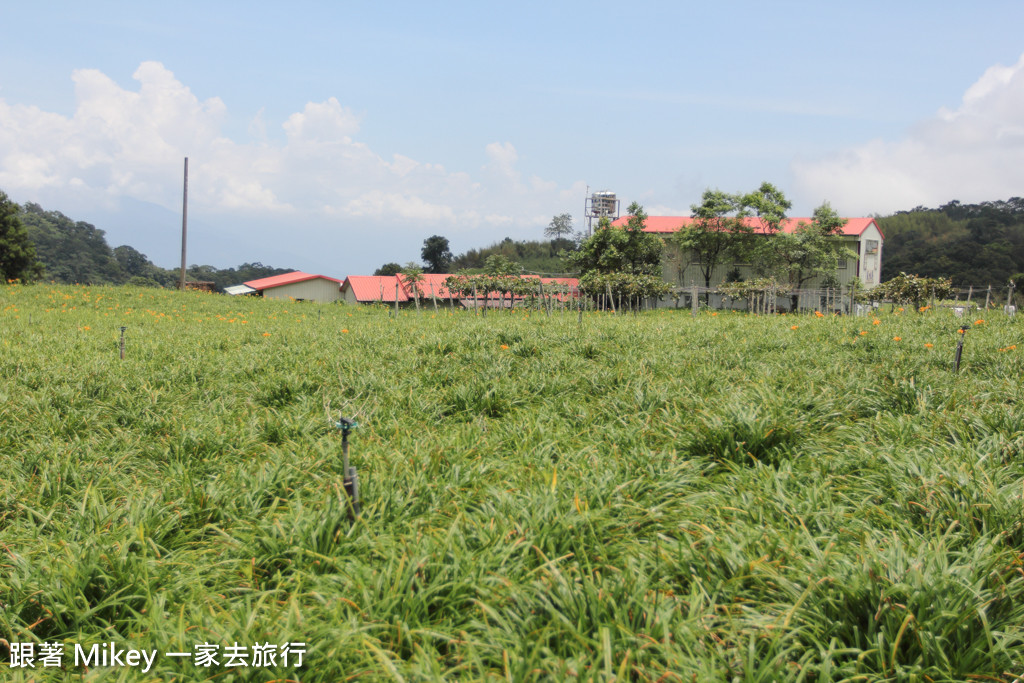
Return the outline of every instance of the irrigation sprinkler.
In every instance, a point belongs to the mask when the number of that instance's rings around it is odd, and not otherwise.
[[[969,327],[965,325],[959,328],[959,336],[955,352],[955,367],[954,372],[958,373],[960,365],[964,340]]]
[[[120,336],[119,351],[120,359],[123,360],[125,352],[125,338],[126,326],[120,326]]]
[[[342,431],[343,472],[344,472],[343,484],[350,501],[350,517],[354,518],[360,514],[360,507],[358,477],[355,467],[351,467],[349,463],[349,449],[348,438],[351,431],[357,427],[357,422],[341,416],[336,426]]]

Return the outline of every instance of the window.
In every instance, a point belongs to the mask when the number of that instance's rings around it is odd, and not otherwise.
[[[865,254],[877,254],[879,244],[877,240],[867,240]]]
[[[841,259],[838,259],[837,264],[838,269],[847,269],[848,265],[847,263],[847,259],[843,258],[839,258]]]

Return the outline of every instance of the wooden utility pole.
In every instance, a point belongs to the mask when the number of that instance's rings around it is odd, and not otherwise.
[[[183,292],[185,288],[187,243],[187,207],[188,185],[188,157],[184,158],[184,183],[183,198],[182,231],[181,262],[179,288]]]

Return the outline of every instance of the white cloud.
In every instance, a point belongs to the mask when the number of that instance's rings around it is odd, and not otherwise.
[[[942,109],[932,118],[917,125],[902,139],[894,142],[875,140],[824,159],[793,163],[798,194],[809,203],[828,199],[844,214],[886,213],[922,205],[934,207],[955,199],[967,202],[1002,199],[1024,195],[1024,60],[1023,56],[1014,66],[997,65],[990,68],[966,90],[959,107],[954,110]]]
[[[490,162],[484,166],[484,170],[488,171],[501,181],[507,183],[513,188],[519,189],[520,173],[516,170],[515,166],[518,161],[518,153],[511,142],[500,143],[496,142],[486,145],[485,152]]]
[[[200,99],[159,62],[144,62],[133,75],[137,88],[124,88],[98,70],[84,69],[72,73],[77,107],[70,117],[0,100],[0,189],[52,207],[73,194],[79,205],[110,206],[120,198],[155,203],[173,211],[180,210],[183,157],[189,157],[189,209],[243,221],[248,215],[263,220],[277,216],[286,225],[337,231],[338,220],[361,226],[372,220],[398,230],[421,231],[444,227],[459,232],[498,225],[522,228],[529,236],[539,237],[543,224],[535,225],[536,216],[566,211],[565,196],[577,200],[579,183],[568,188],[532,175],[524,184],[517,151],[511,142],[494,142],[480,151],[485,162],[479,178],[394,152],[388,160],[358,140],[361,118],[333,97],[323,102],[310,102],[278,124],[266,120],[263,110],[250,117],[247,139],[231,139],[222,132],[229,116],[221,98]],[[266,133],[276,124],[284,130],[283,142]]]
[[[455,213],[451,207],[442,205],[428,203],[419,197],[383,192],[375,190],[350,201],[346,207],[346,213],[351,216],[359,217],[386,218],[395,216],[412,221],[436,224],[441,222],[454,223]]]
[[[350,136],[359,131],[359,121],[351,111],[341,106],[337,99],[332,97],[323,103],[307,103],[304,112],[292,114],[283,125],[286,135],[291,143],[301,142],[315,145],[349,144],[351,140]]]

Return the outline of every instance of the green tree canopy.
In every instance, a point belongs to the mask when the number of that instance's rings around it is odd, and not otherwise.
[[[941,299],[952,297],[953,291],[952,284],[950,278],[928,278],[911,275],[901,272],[899,275],[879,285],[870,292],[871,298],[887,299],[900,304],[913,304],[919,311],[926,301],[932,298]]]
[[[37,261],[35,248],[24,225],[19,218],[20,207],[9,199],[5,193],[0,190],[0,284],[13,280],[33,281],[42,275],[42,265]]]
[[[424,240],[421,252],[421,256],[426,265],[426,272],[431,273],[445,273],[449,271],[453,258],[452,252],[450,251],[448,238],[438,235],[434,235]]]
[[[950,277],[957,286],[1003,286],[1015,274],[1024,270],[1024,199],[1015,197],[1005,201],[989,201],[978,204],[964,204],[955,200],[935,209],[920,207],[876,219],[885,237],[883,273],[914,272],[926,277]]]
[[[583,274],[593,271],[600,273],[623,272],[661,276],[662,240],[657,236],[643,231],[647,216],[642,206],[634,201],[628,208],[630,217],[622,229],[612,228],[607,218],[602,218],[595,233],[582,243],[577,252],[562,252],[565,260]]]
[[[523,271],[522,266],[501,254],[493,254],[486,259],[485,266],[485,271],[487,275],[496,276],[519,276]]]
[[[545,228],[544,235],[554,240],[570,238],[574,233],[572,215],[568,213],[563,213],[553,217],[549,225]]]
[[[747,214],[743,199],[738,195],[708,189],[703,193],[701,204],[691,206],[694,221],[673,234],[671,240],[684,256],[681,262],[681,272],[688,262],[696,261],[706,287],[710,287],[713,270],[726,258],[744,252],[750,232],[743,219]]]
[[[798,289],[814,278],[834,274],[840,258],[857,258],[856,252],[835,238],[842,233],[846,220],[840,217],[826,201],[815,209],[810,223],[801,222],[792,233],[779,232],[763,242],[760,262],[763,268],[775,274]]]
[[[402,272],[402,267],[399,263],[390,262],[384,264],[373,273],[376,276],[391,276],[396,275]]]
[[[777,233],[780,229],[782,223],[787,217],[786,213],[791,207],[791,203],[784,195],[782,191],[769,182],[762,182],[761,186],[755,191],[743,196],[740,201],[745,211],[761,219],[763,232],[770,235]]]
[[[21,218],[28,231],[29,236],[35,245],[39,260],[46,269],[48,277],[63,283],[98,284],[118,284],[124,282],[126,278],[106,241],[103,231],[84,221],[74,221],[58,211],[44,211],[38,204],[26,203]]]

